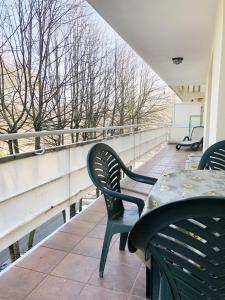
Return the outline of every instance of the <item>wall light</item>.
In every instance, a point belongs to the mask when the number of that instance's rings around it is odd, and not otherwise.
[[[172,59],[173,63],[177,65],[182,63],[183,61],[183,57],[175,57],[173,58]]]

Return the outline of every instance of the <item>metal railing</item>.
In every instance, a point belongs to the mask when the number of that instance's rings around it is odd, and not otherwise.
[[[143,124],[138,124],[118,126],[111,126],[91,128],[68,129],[58,130],[46,130],[34,132],[27,132],[4,134],[0,134],[0,148],[5,149],[5,154],[0,156],[5,156],[9,157],[11,156],[15,157],[25,153],[29,154],[36,154],[40,155],[45,153],[46,149],[56,149],[65,146],[71,146],[78,143],[95,141],[101,139],[105,139],[123,135],[126,134],[133,134],[138,131],[149,129],[153,129],[169,127],[169,124],[156,123],[152,124],[145,123]],[[19,148],[19,153],[7,154],[7,150],[3,146],[1,142],[15,141],[16,140],[18,141],[23,140]],[[65,139],[63,144],[57,145],[50,145],[49,138],[52,137],[64,137],[69,135],[78,135],[79,137],[77,141],[73,142],[70,142],[70,138]],[[24,141],[31,138],[40,138],[40,148],[35,150],[34,147],[34,140],[32,146],[28,146],[29,150],[23,149],[23,144],[27,143]],[[99,135],[92,138],[88,138],[85,140],[80,137],[79,135],[84,133],[99,133]]]
[[[60,135],[78,133],[95,132],[99,132],[111,130],[117,130],[122,129],[135,128],[145,126],[147,126],[147,124],[141,124],[139,125],[135,125],[115,126],[102,127],[90,128],[86,128],[72,129],[54,130],[50,130],[46,131],[46,130],[34,132],[17,133],[5,134],[1,134],[0,136],[0,140],[3,141],[10,140],[14,140],[22,138],[37,137],[43,137],[47,136]]]

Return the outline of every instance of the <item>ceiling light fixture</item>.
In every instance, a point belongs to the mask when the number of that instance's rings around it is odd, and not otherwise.
[[[183,57],[175,57],[173,58],[172,59],[173,63],[177,65],[182,63],[183,61]]]

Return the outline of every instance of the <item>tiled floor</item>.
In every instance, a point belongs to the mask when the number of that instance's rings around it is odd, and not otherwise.
[[[138,258],[133,254],[129,253],[127,249],[123,252],[119,251],[118,242],[118,238],[116,235],[112,242],[107,261],[103,279],[98,277],[98,268],[104,234],[106,219],[105,203],[101,198],[89,207],[81,214],[77,216],[36,249],[19,261],[16,265],[0,276],[0,300],[93,300],[138,300],[145,299],[145,269]],[[157,177],[164,173],[171,172],[179,169],[184,168],[185,160],[190,151],[176,151],[174,146],[166,146],[166,147],[153,158],[144,163],[138,170],[139,173],[151,176]],[[125,192],[144,198],[149,191],[149,187],[139,183],[133,182],[125,179],[123,183],[124,188],[130,190]],[[142,193],[137,195],[138,191]]]

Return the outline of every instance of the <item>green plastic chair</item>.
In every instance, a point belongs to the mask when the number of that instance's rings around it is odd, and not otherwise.
[[[214,300],[225,299],[225,198],[219,197],[198,197],[174,202],[160,207],[144,215],[134,226],[130,233],[128,241],[128,248],[133,253],[139,249],[144,255],[144,259],[146,263],[151,261],[160,270],[161,278],[161,283],[156,295],[154,293],[154,278],[151,278],[151,299],[171,299],[164,295],[169,287],[172,300]],[[163,279],[166,279],[166,284],[162,284]],[[145,292],[149,295],[149,290]]]
[[[127,176],[136,181],[152,185],[157,181],[157,179],[136,174],[130,171],[124,164],[112,148],[103,143],[98,143],[93,146],[88,153],[87,162],[87,166],[89,175],[97,189],[101,190],[104,195],[108,217],[106,229],[100,262],[99,272],[99,276],[103,277],[104,270],[111,239],[114,234],[120,233],[120,250],[124,250],[126,245],[128,234],[133,226],[140,216],[144,206],[144,201],[141,199],[121,193],[120,182],[122,170]],[[124,209],[123,201],[134,203],[137,206],[128,209]]]
[[[205,169],[207,170],[211,169],[212,170],[220,170],[225,171],[225,140],[222,140],[210,146],[203,154],[198,166],[198,169],[201,170]]]

